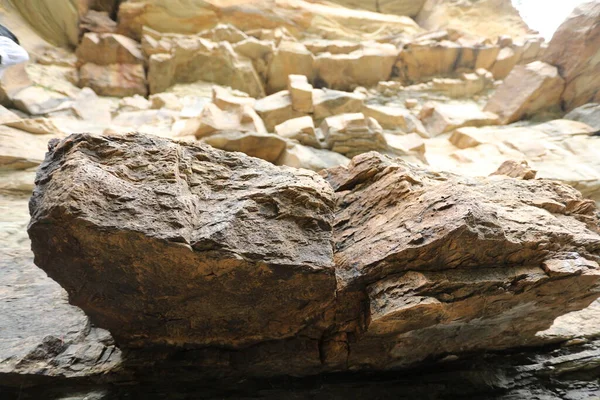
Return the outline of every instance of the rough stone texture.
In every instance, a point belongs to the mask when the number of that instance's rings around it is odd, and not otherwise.
[[[432,103],[424,106],[421,111],[420,118],[428,132],[433,136],[452,131],[460,127],[473,126],[484,126],[495,125],[499,123],[498,115],[488,111],[482,111],[475,105],[438,104]]]
[[[491,71],[495,79],[502,80],[506,78],[514,68],[518,61],[518,55],[512,48],[506,47],[500,50],[494,63],[491,69]]]
[[[92,63],[99,65],[120,64],[144,64],[144,58],[140,45],[132,39],[122,35],[106,33],[101,34],[95,33],[86,33],[83,37],[81,42],[77,48],[76,54],[78,59],[81,64]]]
[[[200,80],[222,84],[247,93],[252,97],[259,98],[265,95],[263,84],[250,59],[237,55],[229,42],[213,42],[202,37],[202,33],[197,35],[155,34],[156,38],[152,38],[150,34],[143,36],[146,40],[142,47],[149,58],[148,79],[151,94],[164,91],[173,84],[180,83],[190,83]]]
[[[508,160],[501,164],[497,171],[496,171],[490,175],[496,175],[507,176],[513,178],[523,179],[527,180],[531,179],[535,179],[537,171],[531,169],[526,161],[518,162],[512,160]]]
[[[342,165],[347,165],[350,161],[348,158],[338,153],[323,149],[319,149],[299,144],[288,144],[288,145],[276,163],[278,165],[284,165],[296,168],[302,168],[312,170],[317,172],[324,169]]]
[[[310,82],[312,82],[313,76],[313,71],[314,57],[310,51],[301,43],[289,41],[282,41],[274,53],[268,68],[267,79],[267,93],[274,93],[286,89],[288,85],[288,75],[303,75],[307,77]]]
[[[292,100],[289,91],[285,90],[274,94],[261,99],[256,102],[254,108],[263,120],[267,130],[273,133],[276,126],[290,119],[302,117],[306,115],[305,113],[297,111],[293,108]]]
[[[331,305],[335,295],[335,279],[332,261],[331,230],[333,203],[331,188],[312,172],[280,169],[264,162],[234,153],[225,153],[203,145],[187,145],[136,135],[121,137],[97,137],[79,134],[50,145],[50,151],[36,178],[38,186],[31,200],[32,220],[28,229],[37,263],[70,293],[70,302],[85,310],[95,324],[110,330],[119,344],[132,346],[183,345],[242,347],[258,342],[293,337],[310,324],[317,324],[325,308]],[[81,285],[87,278],[97,282],[101,286]]]
[[[90,87],[96,94],[106,96],[123,97],[138,95],[145,96],[148,92],[144,70],[144,66],[140,64],[122,64],[98,65],[90,63],[86,63],[81,67],[79,75],[79,85],[83,87]]]
[[[315,130],[314,122],[310,116],[291,119],[275,127],[275,133],[285,138],[296,140],[302,144],[320,149],[322,136],[320,132]]]
[[[259,158],[268,161],[275,164],[279,159],[287,144],[285,140],[275,134],[265,133],[244,132],[234,131],[227,131],[208,136],[202,141],[220,150],[241,152],[253,157]]]
[[[382,129],[375,119],[368,117],[361,113],[349,113],[326,118],[323,122],[320,127],[328,147],[331,150],[345,155],[349,157],[373,150],[380,150],[385,149],[386,145],[385,139],[382,133]]]
[[[359,94],[327,89],[315,89],[313,92],[314,118],[317,120],[321,120],[327,117],[348,113],[357,113],[362,111],[363,105],[364,97]]]
[[[597,22],[600,18],[600,4],[596,0],[579,5],[557,30],[551,40],[543,58],[545,62],[557,66],[561,75],[565,80],[566,86],[562,99],[564,109],[568,111],[589,102],[600,102],[600,82],[598,75],[600,68],[600,26]]]
[[[315,60],[315,67],[317,78],[323,82],[328,88],[342,90],[352,90],[358,86],[363,86],[368,87],[376,85],[380,81],[386,81],[390,78],[398,53],[396,47],[390,44],[381,44],[377,45],[373,44],[348,54],[336,54],[324,53],[317,56]]]
[[[396,65],[400,78],[408,83],[417,82],[423,79],[440,75],[447,75],[454,70],[455,65],[460,53],[460,46],[453,42],[446,40],[440,42],[428,41],[422,41],[408,44],[402,50],[399,55]]]
[[[598,264],[600,239],[597,212],[593,202],[582,198],[576,190],[556,182],[537,180],[466,178],[450,174],[429,172],[375,153],[368,153],[354,158],[347,168],[339,167],[322,172],[338,195],[334,233],[336,270],[338,293],[345,293],[346,305],[363,298],[357,293],[355,298],[351,293],[365,287],[370,308],[365,337],[351,346],[347,363],[382,367],[394,357],[393,365],[400,366],[423,360],[432,354],[452,354],[459,351],[524,345],[533,340],[536,332],[551,324],[555,317],[575,308],[587,307],[599,294],[594,289],[600,278]],[[570,299],[567,303],[555,295],[557,290]]]
[[[498,114],[501,123],[505,124],[510,123],[546,110],[551,110],[559,106],[561,94],[564,88],[564,81],[560,76],[556,68],[540,61],[521,66],[517,66],[497,89],[485,106],[484,110]]]

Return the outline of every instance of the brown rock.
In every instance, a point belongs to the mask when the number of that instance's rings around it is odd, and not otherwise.
[[[402,366],[423,360],[432,354],[445,354],[485,348],[502,348],[534,342],[536,332],[551,324],[555,317],[574,307],[586,306],[599,295],[591,292],[600,278],[600,271],[594,265],[599,255],[597,248],[600,238],[593,202],[583,199],[577,190],[552,181],[466,178],[450,174],[430,172],[375,153],[367,153],[354,158],[350,166],[331,169],[322,173],[336,190],[338,205],[334,235],[336,244],[336,272],[338,279],[338,296],[349,300],[362,287],[367,287],[366,298],[370,308],[365,335],[351,345],[348,365],[359,364],[379,368],[389,365]],[[572,288],[544,269],[542,262],[555,259],[558,264],[581,265],[577,272],[563,268],[573,282]],[[556,298],[555,293],[570,289],[576,304]]]
[[[326,89],[315,89],[313,92],[314,118],[317,120],[321,120],[327,117],[347,113],[360,113],[363,107],[364,97],[358,94]]]
[[[512,48],[506,47],[500,50],[494,63],[491,69],[494,78],[500,80],[506,78],[518,62],[518,55]]]
[[[323,122],[320,127],[328,147],[331,150],[350,157],[359,154],[373,150],[380,150],[385,149],[386,145],[385,139],[382,133],[382,129],[375,119],[369,117],[365,117],[363,113],[356,113],[352,114],[343,114],[326,118]]]
[[[100,11],[90,10],[81,18],[79,26],[81,31],[85,32],[106,33],[116,33],[117,29],[117,22],[110,18],[109,12],[104,11]]]
[[[402,50],[395,65],[401,78],[407,82],[417,82],[424,79],[440,75],[449,75],[453,70],[460,53],[460,45],[446,40],[441,42],[425,41],[407,44]]]
[[[288,91],[282,91],[258,100],[255,104],[254,108],[263,120],[265,124],[267,131],[273,132],[276,126],[290,119],[301,117],[307,114],[294,110],[290,96]]]
[[[589,102],[600,102],[600,81],[597,76],[600,66],[600,58],[598,54],[600,47],[600,26],[597,22],[600,18],[600,4],[596,1],[590,1],[577,7],[554,34],[544,55],[543,60],[548,63],[557,66],[566,83],[566,87],[562,97],[564,108],[568,111]]]
[[[525,161],[518,162],[513,160],[508,160],[501,164],[499,168],[493,173],[490,175],[498,175],[507,176],[512,178],[525,179],[523,180],[535,179],[537,172],[529,167],[528,163]]]
[[[215,148],[227,151],[239,152],[274,163],[279,159],[287,144],[285,140],[275,134],[264,133],[229,131],[225,131],[204,138],[203,142],[209,144]]]
[[[142,53],[140,44],[125,36],[117,34],[107,33],[86,33],[83,37],[81,42],[76,51],[77,57],[80,64],[91,63],[99,65],[120,64],[144,64],[144,57]]]
[[[564,87],[564,81],[560,76],[556,68],[540,61],[521,66],[517,66],[497,89],[483,109],[498,114],[501,124],[511,123],[544,110],[549,110],[558,106],[560,101],[560,97]]]
[[[73,135],[64,141],[52,143],[45,163],[38,175],[36,192],[32,200],[33,218],[29,232],[38,263],[70,293],[70,301],[88,312],[94,323],[109,328],[121,345],[140,346],[187,344],[238,347],[264,341],[293,337],[308,325],[317,323],[322,313],[335,299],[335,277],[332,262],[331,230],[333,203],[331,188],[312,172],[277,168],[265,162],[238,154],[219,151],[204,145],[179,144],[166,140],[135,135],[123,137],[96,137],[88,135]],[[81,285],[82,279],[96,281],[100,286]]]
[[[148,92],[146,82],[144,68],[143,64],[124,64],[98,65],[91,63],[87,63],[81,67],[80,72],[79,85],[82,87],[89,87],[99,95],[104,96],[124,97],[136,95],[146,96]]]

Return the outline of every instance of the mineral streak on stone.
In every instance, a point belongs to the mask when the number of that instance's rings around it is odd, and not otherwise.
[[[390,369],[471,351],[497,350],[539,343],[535,333],[547,329],[558,316],[586,307],[599,296],[600,229],[595,204],[567,185],[551,181],[513,179],[509,177],[471,178],[435,172],[372,152],[356,156],[348,167],[336,167],[321,172],[328,184],[313,172],[282,168],[236,153],[225,153],[203,145],[184,144],[135,134],[122,137],[98,137],[80,133],[52,143],[38,174],[30,208],[32,218],[29,228],[36,263],[67,290],[71,302],[84,310],[98,326],[109,330],[121,346],[152,348],[157,345],[186,345],[214,355],[198,361],[225,374],[278,375],[303,375],[340,370]]]
[[[94,323],[111,331],[119,344],[136,347],[162,344],[239,347],[259,342],[293,337],[309,324],[315,326],[335,296],[335,279],[332,261],[332,241],[333,195],[330,187],[314,172],[279,167],[238,153],[226,153],[204,145],[179,144],[171,141],[134,134],[118,138],[77,134],[60,141],[53,141],[36,178],[37,186],[30,203],[32,219],[28,228],[36,263],[68,291],[71,303],[84,309]]]

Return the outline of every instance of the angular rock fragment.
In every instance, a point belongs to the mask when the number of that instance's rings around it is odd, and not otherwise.
[[[282,168],[235,153],[226,153],[203,145],[180,144],[167,140],[134,134],[121,137],[105,137],[77,134],[51,144],[46,159],[37,176],[37,187],[31,201],[32,220],[28,228],[36,263],[67,290],[71,302],[84,310],[96,325],[109,329],[119,344],[130,346],[183,345],[241,347],[255,343],[292,337],[311,324],[316,325],[335,297],[335,279],[332,261],[332,213],[334,204],[330,187],[313,172]]]
[[[289,41],[282,41],[274,53],[268,68],[267,81],[267,89],[268,93],[274,93],[286,89],[289,75],[304,75],[312,82],[314,57],[310,51],[301,43]]]
[[[517,66],[497,89],[483,109],[498,114],[501,124],[507,124],[545,110],[550,110],[559,106],[560,98],[564,88],[564,81],[558,73],[557,68],[542,62],[538,61],[522,66]]]
[[[320,132],[315,130],[314,122],[310,116],[291,119],[275,127],[275,132],[279,135],[285,138],[296,140],[305,145],[317,148],[321,148],[322,135]]]
[[[535,178],[537,171],[531,169],[526,161],[518,162],[512,160],[508,160],[501,164],[497,171],[496,171],[490,175],[496,175],[507,176],[513,178],[524,179],[526,180]]]
[[[314,108],[313,105],[313,87],[308,81],[307,77],[302,75],[288,75],[288,86],[287,88],[291,97],[293,109],[300,112],[308,113],[312,113]]]
[[[359,154],[373,150],[380,150],[385,149],[386,145],[385,138],[382,133],[382,129],[375,119],[368,117],[361,113],[356,113],[352,114],[343,114],[326,118],[323,122],[320,127],[326,141],[328,148],[334,151],[350,157]]]
[[[146,96],[148,91],[146,83],[146,79],[143,65],[139,64],[122,64],[98,65],[91,63],[85,63],[80,70],[79,85],[82,87],[90,87],[96,94],[104,96],[124,97],[136,95]]]
[[[596,1],[590,1],[579,5],[563,23],[554,34],[544,55],[543,60],[548,63],[557,66],[566,83],[566,87],[562,97],[564,108],[569,111],[588,102],[600,102],[600,79],[598,79],[598,72],[600,68],[600,59],[598,55],[600,50],[600,26],[597,22],[600,18],[600,4]]]
[[[347,364],[383,368],[406,366],[432,357],[484,349],[498,349],[525,345],[535,341],[535,333],[550,326],[556,317],[572,310],[588,306],[599,294],[596,289],[600,279],[600,227],[594,203],[569,186],[552,181],[478,178],[468,178],[446,173],[433,172],[372,152],[355,157],[348,167],[333,168],[322,172],[337,194],[337,207],[334,230],[336,271],[338,282],[338,297],[347,300],[340,303],[339,316],[347,315],[348,310],[368,302],[362,335],[350,345]]]
[[[462,104],[426,104],[421,111],[420,118],[428,132],[433,136],[452,131],[460,127],[497,125],[500,122],[498,116],[492,112],[481,111],[476,105]]]
[[[302,117],[306,115],[305,113],[298,111],[293,108],[292,99],[288,90],[279,92],[256,101],[254,108],[263,120],[268,131],[273,132],[276,126],[290,119]]]
[[[82,40],[77,49],[76,54],[80,64],[91,63],[99,65],[120,64],[144,64],[144,58],[140,45],[132,39],[122,35],[107,33],[100,34],[96,33],[88,33],[83,36]]]
[[[361,112],[363,105],[364,97],[358,94],[341,91],[325,89],[316,89],[313,91],[314,117],[317,121],[327,117],[347,113],[357,113]]]

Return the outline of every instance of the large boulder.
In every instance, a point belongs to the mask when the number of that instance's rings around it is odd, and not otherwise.
[[[132,346],[171,345],[188,345],[240,347],[259,342],[292,337],[321,318],[321,314],[335,299],[335,278],[332,260],[332,237],[333,197],[330,187],[312,172],[277,168],[263,161],[238,154],[219,151],[205,145],[186,145],[140,135],[121,137],[101,137],[79,134],[51,143],[49,153],[37,177],[38,186],[31,201],[33,213],[29,231],[37,263],[70,293],[70,301],[87,312],[95,324],[109,329],[120,344]],[[100,286],[81,285],[88,278]]]
[[[600,3],[596,1],[590,1],[577,7],[554,34],[544,55],[544,61],[558,67],[561,75],[565,79],[566,87],[562,97],[563,106],[568,111],[589,102],[600,102],[600,80],[598,76],[600,68],[600,23]]]
[[[81,68],[79,74],[79,86],[92,88],[96,94],[104,96],[123,97],[138,95],[146,96],[148,93],[144,68],[143,64],[121,64],[99,65],[91,63],[86,63]]]
[[[144,64],[144,58],[140,45],[132,39],[122,35],[107,33],[100,34],[96,33],[86,33],[83,37],[81,42],[76,51],[77,57],[81,64],[89,62],[99,65],[118,64]]]
[[[278,47],[275,51],[269,65],[267,75],[267,89],[268,93],[274,93],[286,89],[288,85],[288,75],[302,75],[307,77],[312,82],[314,58],[313,54],[301,43],[290,41],[281,41]]]
[[[505,124],[517,121],[525,117],[533,115],[538,112],[551,110],[559,107],[561,94],[564,88],[564,81],[560,76],[556,68],[540,61],[521,66],[517,66],[496,90],[483,110],[498,114],[501,123]]]

